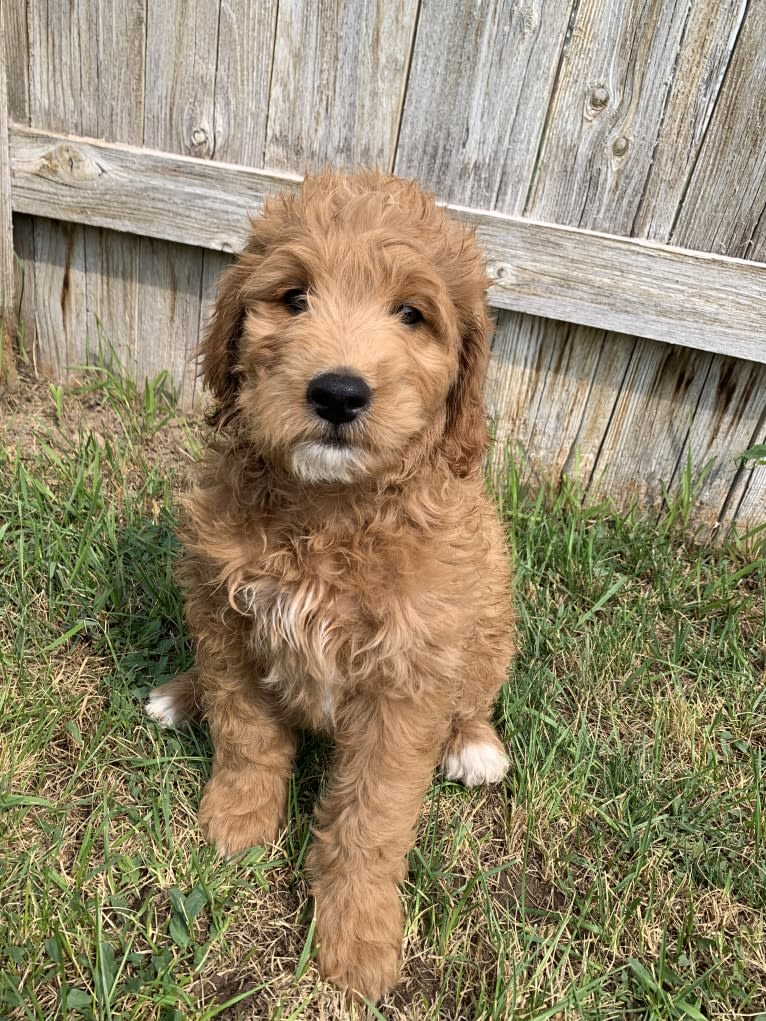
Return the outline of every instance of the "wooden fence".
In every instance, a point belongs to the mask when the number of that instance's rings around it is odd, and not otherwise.
[[[699,520],[712,525],[753,524],[766,518],[766,468],[741,466],[739,454],[766,434],[766,0],[709,0],[682,5],[652,0],[274,0],[1,0],[7,90],[0,79],[0,266],[6,309],[23,325],[23,346],[40,370],[57,374],[87,360],[106,337],[126,368],[140,377],[169,369],[186,404],[198,397],[190,358],[218,275],[242,240],[248,211],[258,210],[267,191],[295,187],[299,172],[324,166],[372,165],[417,178],[478,228],[496,278],[490,299],[498,311],[488,396],[498,439],[519,445],[532,472],[577,474],[593,491],[657,502],[663,485],[679,486],[688,457],[697,466],[716,460],[701,493]],[[11,278],[10,215],[20,271]]]

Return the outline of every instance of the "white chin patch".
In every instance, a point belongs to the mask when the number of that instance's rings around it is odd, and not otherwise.
[[[505,775],[509,766],[509,759],[496,745],[485,742],[479,743],[468,743],[457,753],[447,753],[443,763],[443,772],[447,779],[461,782],[468,787],[499,782]]]
[[[331,482],[350,483],[364,473],[363,459],[360,452],[348,447],[338,446],[312,441],[307,441],[297,445],[292,455],[292,468],[295,475],[304,482],[309,483]]]

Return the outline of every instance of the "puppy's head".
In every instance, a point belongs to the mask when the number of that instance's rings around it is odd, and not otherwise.
[[[481,393],[491,329],[485,302],[486,279],[480,253],[470,233],[451,221],[415,184],[370,172],[352,176],[323,175],[305,179],[300,195],[270,200],[262,218],[255,220],[244,253],[222,278],[212,320],[201,346],[203,378],[218,403],[215,417],[222,423],[235,419],[249,441],[267,460],[307,483],[352,482],[363,476],[384,476],[440,448],[457,474],[466,475],[480,460],[488,440]]]

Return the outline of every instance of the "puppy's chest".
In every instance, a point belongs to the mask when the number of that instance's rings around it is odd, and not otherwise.
[[[374,607],[375,595],[391,585],[391,574],[382,558],[361,568],[343,552],[311,549],[309,544],[296,541],[276,546],[255,565],[235,592],[238,609],[251,619],[250,641],[254,653],[268,668],[260,683],[307,725],[317,729],[331,729],[336,708],[349,689],[362,678],[369,663],[365,651],[385,644],[386,620]]]

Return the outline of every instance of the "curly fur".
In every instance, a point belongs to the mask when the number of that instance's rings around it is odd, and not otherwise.
[[[221,281],[215,312],[201,347],[203,378],[217,402],[211,418],[217,429],[186,507],[182,572],[188,622],[197,642],[197,666],[153,694],[149,709],[162,722],[175,722],[201,708],[211,727],[215,750],[212,776],[201,800],[202,831],[226,854],[276,838],[285,818],[285,799],[299,727],[329,733],[336,741],[332,777],[317,812],[316,838],[308,860],[315,900],[320,971],[351,994],[378,999],[397,982],[402,920],[399,893],[422,799],[440,759],[449,775],[470,784],[500,779],[508,762],[488,719],[513,650],[508,567],[500,523],[484,491],[480,467],[488,436],[481,393],[491,328],[484,299],[487,281],[476,242],[414,184],[371,172],[350,176],[323,175],[306,179],[300,195],[273,199],[255,222],[245,250]],[[367,381],[373,396],[368,410],[332,433],[305,398],[308,382],[325,372],[351,372]],[[306,292],[306,307],[297,312],[286,304],[285,294],[297,288]],[[417,309],[423,318],[410,323],[399,313],[403,304]]]

